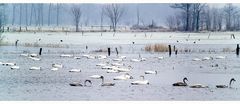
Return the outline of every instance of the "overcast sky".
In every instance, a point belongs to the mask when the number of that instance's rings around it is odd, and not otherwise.
[[[163,3],[159,4],[147,3],[149,4],[121,4],[125,9],[125,14],[122,19],[121,18],[120,24],[125,25],[129,25],[136,24],[137,20],[136,17],[137,12],[137,7],[139,8],[140,14],[140,19],[146,24],[150,24],[153,19],[157,24],[158,25],[165,25],[165,21],[167,16],[172,15],[177,12],[177,10],[169,7],[170,4]],[[83,14],[80,22],[84,24],[85,21],[88,21],[90,25],[96,25],[100,24],[100,17],[101,9],[104,4],[80,4]],[[72,25],[73,21],[72,20],[72,15],[70,9],[72,6],[72,4],[62,4],[61,14],[60,19],[60,24],[63,25]],[[7,14],[7,22],[11,24],[13,12],[12,7],[13,9],[12,4],[8,4],[5,9]],[[48,6],[48,4],[44,4],[44,23],[47,24]],[[15,19],[15,23],[19,23],[20,16],[19,13],[20,13],[19,9],[19,5],[16,10]],[[222,7],[226,4],[210,4],[211,7]],[[57,13],[52,13],[52,24],[56,24],[56,18],[53,16]],[[22,19],[23,23],[24,23],[26,15],[24,14],[23,13]],[[108,24],[108,20],[106,17],[104,20],[104,24]],[[31,4],[28,4],[29,12],[30,10]],[[239,6],[240,8],[240,4],[233,4]],[[30,13],[26,16],[29,17]]]

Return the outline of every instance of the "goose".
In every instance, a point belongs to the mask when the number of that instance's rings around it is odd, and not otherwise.
[[[123,80],[132,79],[134,78],[127,73],[124,74],[119,76],[114,77],[113,80]]]
[[[96,79],[100,79],[102,77],[99,75],[93,75],[88,77],[91,77],[89,78]]]
[[[132,69],[134,69],[130,66],[127,67],[129,68],[115,68],[115,70],[118,70],[120,72],[128,72]]]
[[[183,82],[178,82],[171,84],[174,86],[188,86],[186,82],[184,82],[189,80],[185,77],[184,79],[183,77]]]
[[[69,57],[67,58],[73,57],[73,55],[67,54],[61,54],[60,57]]]
[[[123,61],[123,59],[119,58],[115,59],[112,60],[114,61]]]
[[[87,82],[91,84],[92,86],[92,84],[91,80],[85,80],[84,83],[84,85],[83,85],[79,82],[73,82],[68,85],[73,86],[79,86],[83,87],[83,86],[87,86],[86,82],[87,84]],[[89,85],[89,87],[90,87],[90,86]]]
[[[133,85],[144,85],[149,84],[149,81],[147,80],[145,80],[144,76],[141,75],[140,77],[144,78],[142,80],[138,80],[130,83]]]
[[[202,59],[197,58],[195,58],[191,60],[195,61],[200,61]]]
[[[229,86],[225,85],[216,85],[217,88],[229,88],[227,87],[231,88],[232,81],[233,82],[237,81],[233,78],[230,80]]]
[[[69,72],[81,72],[81,70],[79,69],[73,69],[69,70]]]
[[[11,69],[19,69],[21,67],[17,66],[12,66]]]
[[[115,66],[124,66],[124,64],[122,63],[113,63],[110,65]]]
[[[108,70],[105,72],[110,73],[119,73],[119,71],[117,70]]]
[[[145,74],[157,74],[157,71],[145,71]]]
[[[223,56],[216,56],[216,59],[225,59],[227,57]]]
[[[104,77],[103,76],[99,77],[102,79],[102,83],[101,86],[114,86],[115,84],[116,83],[106,82],[108,83],[104,82]]]
[[[195,84],[188,87],[193,88],[207,88],[209,87],[201,84]]]
[[[61,64],[52,64],[52,67],[55,68],[63,68],[63,65]]]
[[[28,70],[41,70],[41,67],[32,67]]]
[[[60,69],[54,67],[55,68],[50,69],[53,71],[56,71]]]
[[[2,65],[9,66],[15,66],[17,64],[15,63],[2,63]]]

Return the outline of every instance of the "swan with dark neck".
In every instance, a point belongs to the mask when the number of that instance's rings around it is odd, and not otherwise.
[[[183,82],[178,82],[171,84],[174,86],[187,86],[189,85],[185,82],[189,80],[185,77],[184,79],[183,77]]]
[[[233,82],[237,81],[233,78],[231,78],[229,84],[229,86],[225,85],[216,85],[217,88],[233,88],[231,86],[232,82]]]

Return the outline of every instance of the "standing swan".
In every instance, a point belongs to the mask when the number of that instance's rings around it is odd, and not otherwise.
[[[116,84],[114,83],[109,83],[111,82],[104,83],[104,77],[103,76],[99,77],[102,79],[102,83],[101,86],[114,86]]]
[[[217,88],[229,88],[227,87],[232,88],[231,85],[234,80],[234,82],[237,81],[233,78],[231,78],[229,85],[230,86],[224,85],[216,85]]]
[[[89,82],[91,85],[90,84],[89,88],[92,84],[91,80],[85,80],[84,85],[83,85],[79,82],[73,82],[68,85],[73,86],[82,86],[80,87],[84,86],[87,86],[86,83],[87,82]]]
[[[174,86],[188,86],[186,82],[185,83],[185,79],[187,81],[189,80],[185,77],[184,79],[183,77],[183,82],[178,82],[171,84]]]
[[[143,77],[141,74],[140,78],[141,76],[143,79],[142,80],[138,80],[130,83],[133,85],[144,85],[149,84],[149,81],[144,79],[144,75]]]

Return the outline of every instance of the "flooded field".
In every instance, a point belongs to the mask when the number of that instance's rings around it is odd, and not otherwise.
[[[154,38],[145,41],[143,36],[139,41],[136,39],[124,37],[118,37],[121,39],[114,41],[113,37],[107,41],[96,36],[86,36],[86,41],[82,37],[80,42],[73,38],[72,45],[70,40],[64,38],[63,41],[70,46],[61,48],[42,47],[43,51],[41,56],[36,56],[41,60],[35,60],[25,56],[20,56],[21,54],[28,53],[34,53],[38,54],[40,47],[23,46],[24,42],[34,43],[35,39],[42,38],[43,44],[58,41],[63,38],[59,37],[52,39],[47,36],[44,39],[44,36],[36,37],[31,41],[23,40],[28,38],[12,34],[8,36],[7,35],[8,43],[14,43],[14,40],[19,39],[22,43],[18,47],[12,46],[0,46],[0,63],[17,63],[15,64],[21,68],[17,69],[11,69],[12,66],[0,65],[0,91],[1,89],[0,100],[58,100],[74,100],[78,101],[85,100],[99,101],[104,100],[124,100],[128,101],[137,100],[150,100],[152,101],[167,100],[240,100],[240,95],[239,85],[240,81],[240,63],[240,58],[236,57],[235,53],[236,43],[238,39],[232,41],[230,40],[225,40],[224,36],[216,41],[222,44],[214,44],[213,40],[205,40],[207,43],[202,42],[201,44],[193,44],[191,43],[201,37],[192,38],[191,42],[176,43],[176,40],[185,41],[185,34],[183,38],[177,38],[166,40],[162,42],[157,39],[163,37],[163,39],[169,38],[169,36],[161,36]],[[165,43],[174,45],[180,49],[184,49],[187,48],[193,50],[190,52],[181,52],[177,55],[173,54],[170,58],[167,52],[146,52],[144,49],[145,45],[150,43]],[[122,68],[132,67],[131,71],[115,73],[107,73],[107,70],[102,68],[101,66],[95,66],[100,63],[104,63],[108,65],[115,63],[123,64]],[[208,88],[202,88],[178,87],[172,86],[173,83],[181,81],[184,77],[188,78],[187,84],[190,85],[201,83],[200,84],[208,86]],[[97,56],[102,55],[106,56],[108,52],[96,52],[96,50],[102,49],[106,49],[111,46],[112,51],[111,56],[102,59],[85,57],[84,55],[88,55]],[[113,86],[101,86],[102,82],[101,79],[93,79],[88,76],[99,75],[104,76],[105,82],[111,82],[116,84]],[[149,84],[143,85],[131,85],[132,81],[141,80],[140,75],[143,75],[149,82]],[[86,79],[90,79],[93,85],[83,86],[70,86],[69,84],[73,82],[80,82],[83,84]],[[133,77],[133,79],[121,80],[113,80],[114,77],[121,75],[127,73]],[[232,84],[232,88],[216,88],[216,85],[223,84],[228,85],[231,78],[235,78],[236,82]],[[64,66],[56,70],[52,70],[52,64],[61,64]],[[114,59],[119,59],[118,56],[127,56],[121,61],[114,61]],[[145,74],[145,71],[157,71],[157,74]],[[28,70],[32,67],[41,67],[41,70]],[[82,72],[68,72],[72,69],[80,69]],[[119,55],[117,56],[114,50],[116,46],[119,50]],[[137,61],[131,60],[140,58],[146,58],[145,60]],[[62,55],[74,55],[67,57],[59,57]],[[230,50],[226,52],[222,48],[227,48]],[[136,42],[136,44],[131,44],[132,40]],[[207,60],[202,59],[207,57],[211,58]],[[225,44],[221,42],[227,41]],[[89,47],[86,49],[86,45]]]

